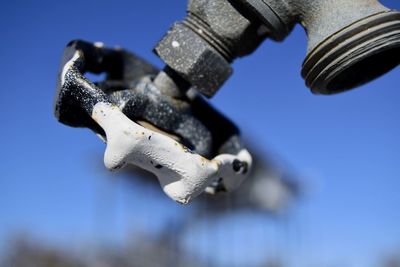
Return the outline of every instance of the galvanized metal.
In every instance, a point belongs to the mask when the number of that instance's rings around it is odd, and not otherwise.
[[[212,97],[233,72],[229,65],[235,58],[249,54],[267,37],[277,41],[283,40],[298,22],[304,27],[308,37],[307,57],[304,62],[302,73],[307,85],[314,93],[331,94],[351,89],[377,78],[398,65],[400,61],[399,13],[388,9],[375,0],[328,0],[324,1],[302,0],[190,0],[188,8],[188,15],[182,22],[175,25],[156,47],[155,51],[165,63],[206,96]]]
[[[333,94],[355,88],[380,76],[400,64],[400,12],[392,11],[385,7],[375,0],[328,0],[324,1],[302,0],[285,0],[281,1],[271,0],[241,0],[249,4],[256,2],[273,10],[272,14],[258,12],[258,16],[271,25],[276,25],[277,17],[285,26],[283,31],[276,27],[271,27],[272,35],[283,37],[288,34],[295,24],[299,23],[304,27],[308,37],[307,56],[303,64],[302,75],[306,81],[306,85],[315,93],[322,94]]]
[[[268,34],[265,26],[259,21],[253,21],[248,17],[241,13],[246,11],[240,8],[236,2],[224,0],[215,0],[211,1],[199,0],[190,0],[188,7],[188,13],[185,19],[173,25],[173,26],[155,48],[155,52],[170,68],[174,70],[186,80],[195,88],[207,97],[212,97],[230,76],[232,72],[230,64],[235,58],[247,55],[253,52],[262,42]]]

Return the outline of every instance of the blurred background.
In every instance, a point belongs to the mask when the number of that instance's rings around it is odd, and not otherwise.
[[[333,96],[315,96],[310,93],[300,76],[301,63],[306,53],[306,35],[299,25],[283,43],[266,42],[252,55],[234,62],[235,74],[210,102],[239,126],[256,159],[256,167],[251,178],[234,194],[200,197],[188,206],[178,205],[164,195],[155,178],[134,169],[128,169],[118,173],[109,173],[101,163],[105,146],[90,130],[69,128],[58,123],[53,115],[53,101],[60,58],[65,45],[72,39],[82,39],[93,42],[101,41],[110,46],[120,45],[162,68],[162,62],[152,53],[152,49],[173,22],[185,16],[186,1],[127,1],[113,0],[28,1],[17,0],[0,2],[0,123],[1,127],[0,180],[0,267],[39,266],[135,266],[219,266],[320,267],[327,266],[400,267],[400,104],[400,68],[359,89]],[[400,0],[381,1],[389,7],[400,9]]]

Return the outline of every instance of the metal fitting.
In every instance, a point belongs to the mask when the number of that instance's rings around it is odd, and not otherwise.
[[[235,58],[249,54],[255,50],[267,35],[266,29],[259,20],[250,20],[239,6],[226,0],[215,0],[211,1],[197,0],[193,0],[189,2],[187,17],[181,22],[174,24],[163,39],[159,42],[154,51],[168,66],[179,74],[195,88],[207,97],[212,97],[216,92],[232,74],[232,69],[230,64]]]
[[[311,88],[313,93],[324,94],[331,94],[346,91],[368,82],[382,75],[397,66],[400,62],[400,12],[392,11],[385,7],[375,0],[329,0],[325,1],[303,0],[234,0],[243,4],[247,9],[264,22],[269,29],[271,38],[278,40],[282,40],[288,35],[295,24],[299,23],[304,27],[308,37],[308,53],[302,67],[302,74],[307,86]]]
[[[308,36],[308,52],[302,67],[302,76],[313,93],[324,94],[333,94],[351,89],[375,79],[397,66],[400,62],[400,12],[390,10],[382,5],[376,0],[329,0],[325,1],[303,0],[190,0],[187,17],[171,29],[154,50],[163,61],[203,94],[211,98],[233,72],[229,65],[235,58],[249,54],[254,51],[266,37],[279,41],[283,40],[298,22],[303,26]]]
[[[155,51],[165,63],[198,90],[207,96],[212,96],[217,89],[221,87],[224,82],[230,77],[232,70],[228,61],[204,39],[183,24],[177,22],[169,32],[159,43],[155,49]]]

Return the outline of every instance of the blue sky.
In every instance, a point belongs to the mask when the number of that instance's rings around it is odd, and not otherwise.
[[[1,83],[0,112],[1,137],[0,176],[0,243],[5,246],[10,235],[23,231],[47,240],[71,244],[90,240],[120,242],[134,228],[148,227],[161,228],[166,217],[183,216],[187,209],[164,199],[160,200],[153,188],[125,190],[126,183],[117,179],[118,174],[108,174],[102,166],[103,143],[87,130],[69,128],[58,123],[53,116],[52,109],[56,78],[63,48],[69,41],[76,38],[125,47],[160,67],[163,63],[150,51],[173,22],[185,15],[185,1],[40,1],[15,1],[0,2],[0,71]],[[239,125],[244,135],[263,152],[277,154],[304,177],[304,182],[310,189],[306,198],[295,207],[287,229],[278,223],[255,218],[248,214],[229,219],[228,225],[244,224],[250,227],[264,227],[265,243],[286,251],[288,259],[296,259],[297,263],[290,266],[336,266],[373,266],[382,254],[400,250],[400,142],[399,103],[400,68],[361,88],[347,93],[333,96],[315,96],[310,93],[299,74],[306,51],[306,37],[302,27],[296,27],[292,34],[282,43],[267,41],[251,56],[237,60],[234,64],[235,74],[216,95],[211,102]],[[400,9],[400,1],[382,1],[390,7]],[[252,251],[254,257],[261,255],[264,247],[258,247]],[[142,198],[154,195],[154,199],[145,204]],[[229,263],[229,258],[222,256],[221,263]],[[235,249],[247,251],[245,247],[238,245]],[[154,207],[162,212],[147,212]],[[220,241],[230,243],[229,237]],[[206,251],[203,256],[207,258],[210,253]]]

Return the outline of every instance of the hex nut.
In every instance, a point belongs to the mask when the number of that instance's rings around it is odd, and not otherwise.
[[[173,69],[205,96],[212,97],[215,93],[232,74],[232,69],[228,61],[206,41],[196,33],[181,23],[175,23],[173,26],[155,48],[154,51],[169,67]]]

